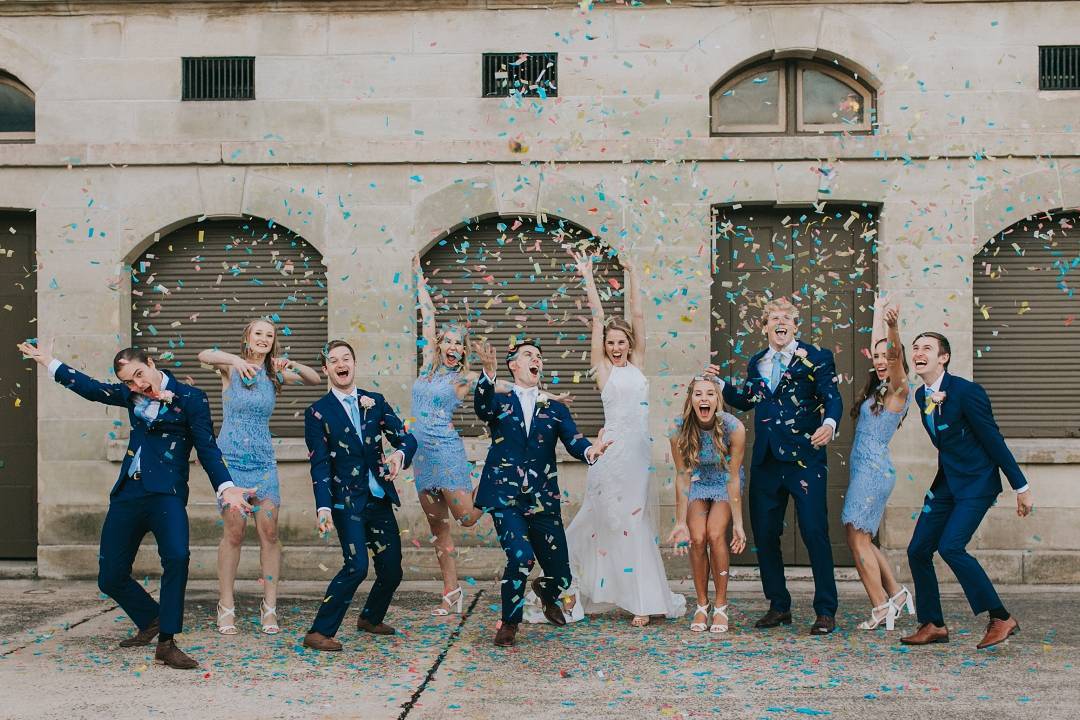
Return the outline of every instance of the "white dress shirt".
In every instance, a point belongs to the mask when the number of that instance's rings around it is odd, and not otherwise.
[[[528,388],[513,384],[512,389],[518,400],[521,406],[525,425],[526,436],[531,432],[531,425],[539,395],[539,387]]]
[[[944,372],[930,385],[924,385],[924,403],[930,403],[932,394],[940,391],[940,388],[945,374]],[[1029,489],[1029,484],[1026,484],[1019,489],[1014,491],[1018,494],[1023,493]],[[934,422],[932,415],[929,419],[930,424]]]
[[[351,412],[350,405],[346,402],[346,398],[356,398],[358,405],[358,410],[362,415],[364,411],[363,407],[359,406],[359,401],[358,392],[355,385],[348,394],[334,387],[330,388],[332,392],[342,406],[347,418],[350,418],[351,425]],[[401,455],[400,463],[403,468],[405,457],[403,450],[396,450],[391,456],[397,454]],[[329,511],[331,508],[323,507],[318,507],[317,514],[323,510]],[[374,481],[374,476],[369,468],[369,482]],[[359,439],[360,437],[360,428],[354,428]]]

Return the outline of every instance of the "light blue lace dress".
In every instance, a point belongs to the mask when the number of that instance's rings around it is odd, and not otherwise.
[[[878,530],[885,507],[895,485],[896,477],[889,450],[889,444],[910,404],[910,392],[907,404],[902,412],[891,412],[883,407],[878,415],[871,411],[874,397],[867,398],[861,405],[850,458],[850,478],[841,517],[842,523],[874,535]]]
[[[431,492],[443,489],[471,491],[471,467],[466,457],[464,443],[452,423],[453,414],[462,401],[457,394],[457,387],[465,380],[460,373],[441,368],[430,375],[424,374],[417,378],[412,389],[412,412],[415,422],[411,430],[419,446],[412,462],[417,492]]]
[[[269,502],[280,508],[281,501],[279,482],[269,426],[276,399],[273,383],[266,374],[265,368],[260,368],[253,382],[245,382],[235,369],[230,368],[230,384],[223,394],[223,417],[217,443],[225,460],[233,482],[240,487],[255,488],[256,502]],[[219,510],[223,507],[219,498]]]
[[[729,501],[728,482],[730,477],[729,472],[721,463],[721,458],[711,433],[702,431],[698,465],[692,470],[688,496],[688,500]],[[722,432],[725,444],[730,443],[730,436],[739,426],[739,419],[728,413],[721,412],[718,417],[722,424]],[[740,467],[740,479],[744,478],[744,473]],[[745,482],[740,482],[740,488],[745,488]]]

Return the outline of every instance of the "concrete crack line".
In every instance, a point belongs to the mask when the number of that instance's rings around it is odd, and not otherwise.
[[[483,596],[485,591],[481,589],[477,593],[468,607],[462,614],[461,619],[455,629],[448,638],[446,645],[438,656],[422,682],[413,693],[410,699],[401,705],[402,711],[397,720],[405,720],[417,703],[420,697],[435,676],[440,666],[459,637],[465,624],[473,612],[475,607]]]
[[[97,611],[77,621],[63,627],[59,627],[42,629],[34,629],[33,634],[39,637],[49,632],[60,630],[67,632],[74,628],[119,608],[119,606],[114,604],[102,610]],[[0,657],[7,657],[28,647],[35,642],[28,642],[0,653]]]

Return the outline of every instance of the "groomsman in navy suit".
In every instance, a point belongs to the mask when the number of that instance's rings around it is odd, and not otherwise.
[[[98,584],[101,591],[116,601],[138,627],[137,634],[119,643],[121,647],[146,646],[157,636],[155,661],[178,669],[195,669],[199,664],[175,646],[174,635],[182,632],[184,599],[189,561],[189,528],[186,507],[188,496],[189,457],[193,447],[215,490],[226,504],[248,512],[252,508],[246,501],[253,490],[234,486],[217,445],[206,393],[179,381],[166,371],[160,370],[144,351],[134,348],[123,349],[113,358],[113,371],[123,384],[102,383],[53,358],[48,351],[24,342],[18,349],[48,369],[55,381],[90,401],[127,408],[131,431],[120,474],[110,493],[110,503],[101,533]],[[143,537],[150,531],[155,537],[162,566],[159,605],[131,575],[132,566]]]
[[[994,419],[989,398],[981,385],[947,372],[952,353],[948,339],[936,332],[924,332],[913,341],[912,363],[923,384],[915,395],[924,427],[938,452],[938,469],[908,547],[908,558],[915,586],[915,601],[919,630],[900,641],[911,646],[950,641],[944,621],[933,557],[936,551],[953,571],[975,615],[988,612],[990,620],[984,637],[977,646],[980,650],[1001,643],[1020,629],[1017,622],[1004,607],[991,582],[979,563],[965,548],[984,517],[1002,491],[1000,476],[1003,472],[1016,494],[1017,514],[1025,518],[1033,508],[1029,485],[1003,438]]]
[[[376,579],[356,623],[358,630],[378,635],[392,635],[397,631],[383,621],[402,576],[402,556],[399,529],[393,508],[401,504],[393,482],[402,469],[409,467],[418,444],[381,394],[358,389],[355,384],[355,353],[347,341],[331,340],[322,356],[322,367],[331,384],[331,391],[308,408],[305,415],[305,431],[320,534],[328,535],[332,524],[338,535],[344,560],[343,566],[331,582],[312,625],[302,644],[319,651],[342,651],[342,644],[334,638],[356,592],[368,573],[368,550],[372,553]],[[384,457],[383,437],[396,449],[388,458]]]
[[[827,516],[827,457],[825,447],[834,437],[843,411],[832,353],[795,339],[798,309],[786,299],[773,299],[763,309],[764,332],[770,345],[750,358],[745,382],[738,388],[728,383],[723,387],[723,399],[730,405],[744,411],[754,410],[755,434],[749,485],[750,515],[764,592],[770,603],[769,611],[756,622],[757,628],[769,628],[791,623],[791,598],[787,588],[780,540],[789,496],[794,499],[800,532],[809,553],[815,585],[813,605],[817,617],[809,632],[819,636],[833,632],[838,601]]]
[[[535,561],[539,560],[543,573],[531,586],[543,604],[545,617],[556,626],[567,624],[558,598],[570,586],[572,578],[560,502],[555,449],[559,440],[572,456],[591,465],[602,456],[612,441],[604,441],[602,430],[595,446],[579,433],[566,405],[540,393],[539,387],[543,366],[540,344],[530,338],[511,346],[505,359],[513,380],[512,393],[495,392],[496,352],[488,343],[473,345],[484,366],[473,395],[476,415],[489,425],[492,440],[474,503],[484,512],[490,512],[507,560],[501,585],[502,617],[493,642],[498,646],[512,646],[523,615],[525,584]]]

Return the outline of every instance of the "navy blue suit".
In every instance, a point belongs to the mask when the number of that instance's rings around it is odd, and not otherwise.
[[[749,360],[746,380],[739,388],[727,382],[722,392],[726,403],[743,411],[754,411],[755,440],[752,454],[749,491],[751,524],[759,562],[763,590],[773,610],[789,613],[792,600],[786,586],[780,541],[789,496],[794,498],[801,536],[809,552],[815,584],[814,609],[818,615],[835,616],[838,602],[827,517],[827,454],[825,448],[814,448],[810,439],[828,417],[839,424],[843,411],[832,352],[799,341],[796,350],[774,391],[770,391],[767,378],[761,376],[757,366],[768,350],[761,350]]]
[[[476,506],[491,513],[500,542],[508,558],[501,586],[502,621],[516,623],[522,620],[526,580],[537,559],[545,575],[539,579],[538,588],[545,602],[552,603],[570,586],[572,578],[561,510],[556,458],[556,442],[560,441],[572,456],[582,461],[591,443],[579,433],[568,409],[558,401],[538,402],[527,434],[521,405],[514,393],[496,393],[493,384],[482,374],[474,393],[474,406],[477,416],[489,425],[492,441],[484,466],[475,501]]]
[[[189,457],[193,447],[215,490],[231,479],[215,440],[207,395],[199,389],[179,382],[169,373],[167,390],[174,393],[173,401],[162,404],[155,419],[149,424],[134,411],[138,396],[122,384],[101,383],[61,363],[53,379],[90,401],[127,408],[131,430],[128,445],[117,482],[110,492],[110,504],[102,530],[98,582],[100,590],[115,600],[141,630],[159,618],[161,633],[182,633],[184,597],[189,564],[189,531],[186,504],[188,498]],[[131,575],[132,565],[141,542],[148,532],[154,533],[163,570],[160,592],[160,606]],[[130,466],[138,450],[140,479],[130,477]]]
[[[316,508],[330,508],[343,553],[343,566],[329,585],[311,629],[328,637],[337,633],[355,593],[368,573],[368,549],[372,553],[376,579],[361,615],[374,625],[382,622],[402,577],[400,533],[393,508],[400,503],[395,487],[386,474],[382,438],[404,454],[406,468],[410,465],[418,445],[381,394],[358,390],[358,397],[370,397],[375,404],[369,409],[360,408],[361,428],[358,433],[338,398],[331,391],[309,407],[305,415],[305,438],[308,449]],[[375,498],[369,490],[369,472],[374,475],[386,496]]]
[[[979,384],[945,372],[939,385],[946,398],[928,414],[924,386],[915,391],[923,425],[938,451],[939,466],[908,547],[908,558],[915,586],[915,601],[919,622],[944,626],[944,621],[933,557],[936,551],[954,572],[975,615],[1003,606],[988,576],[976,559],[967,553],[966,546],[985,515],[1003,489],[999,475],[1003,472],[1014,490],[1025,488],[1027,481],[1003,438],[993,417],[990,401],[985,391]]]

